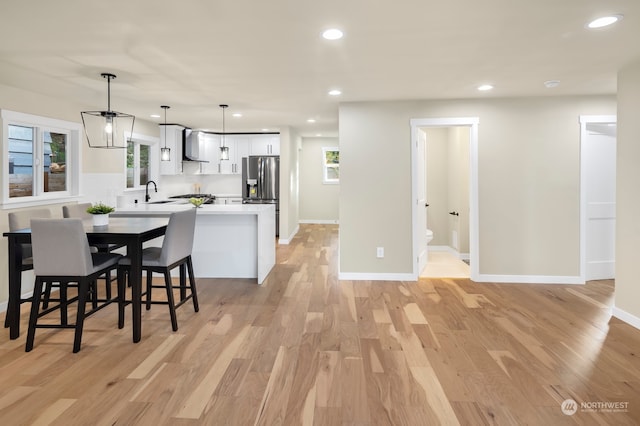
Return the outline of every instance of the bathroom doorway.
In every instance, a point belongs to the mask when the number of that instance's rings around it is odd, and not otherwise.
[[[426,169],[426,199],[429,206],[426,210],[426,226],[434,236],[428,244],[428,259],[426,267],[420,272],[420,277],[444,277],[469,278],[469,183],[469,138],[470,128],[466,126],[452,126],[450,127],[423,127],[419,130],[425,133],[426,147],[425,153]]]
[[[423,270],[428,276],[477,278],[479,274],[477,156],[477,134],[478,118],[465,118],[419,119],[411,120],[412,138],[412,172],[414,203],[413,208],[414,250],[416,261],[414,271],[416,278],[423,275]],[[433,232],[433,238],[427,247],[426,240],[427,228]]]

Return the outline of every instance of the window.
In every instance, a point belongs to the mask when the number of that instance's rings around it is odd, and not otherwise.
[[[335,147],[331,148],[324,147],[322,148],[323,158],[323,183],[328,184],[339,184],[339,148]]]
[[[1,176],[2,186],[2,204],[14,207],[21,204],[28,205],[36,205],[43,201],[58,200],[78,194],[79,169],[77,162],[80,157],[80,124],[4,110],[2,111],[2,163],[6,165]]]
[[[134,135],[128,138],[126,153],[126,189],[139,189],[146,184],[149,180],[153,180],[158,174],[159,165],[158,158],[158,141],[154,138],[150,138],[134,134]]]

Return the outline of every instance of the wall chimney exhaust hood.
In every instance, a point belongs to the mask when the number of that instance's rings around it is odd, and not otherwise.
[[[199,131],[194,131],[191,129],[183,129],[183,157],[182,161],[189,162],[210,162],[202,159],[204,156],[205,132]]]

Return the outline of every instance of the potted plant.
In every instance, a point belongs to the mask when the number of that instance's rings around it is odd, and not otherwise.
[[[108,221],[109,213],[115,211],[115,208],[107,205],[101,202],[99,202],[86,209],[87,213],[93,214],[93,226],[104,226],[108,225]]]

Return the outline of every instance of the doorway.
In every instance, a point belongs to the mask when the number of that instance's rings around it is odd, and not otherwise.
[[[437,234],[443,234],[438,238],[434,230],[434,239],[430,244],[449,247],[454,252],[468,247],[468,257],[470,264],[468,277],[477,281],[479,273],[478,210],[478,158],[477,151],[478,117],[462,117],[461,118],[411,119],[412,149],[412,177],[413,221],[414,273],[416,280],[429,261],[426,233],[429,216],[433,222],[441,221],[440,225],[434,222],[434,227],[441,230]],[[465,141],[464,147],[468,147],[468,157],[467,174],[461,177],[466,188],[465,203],[439,201],[437,208],[433,206],[434,213],[427,214],[427,209],[432,209],[427,187],[434,187],[424,182],[428,182],[427,140],[431,131],[433,137],[439,133],[462,134]],[[445,214],[444,220],[434,210],[444,210]],[[460,181],[456,182],[456,177],[452,177],[452,186],[460,186]],[[446,149],[452,149],[454,146],[442,145]],[[465,233],[463,242],[461,238],[461,230]],[[443,172],[449,173],[446,166]],[[437,199],[445,200],[446,196]],[[465,247],[461,248],[461,242]]]
[[[615,116],[581,116],[581,217],[580,230],[581,234],[580,255],[580,275],[582,281],[613,279],[615,275],[616,168],[616,138],[617,128]]]

